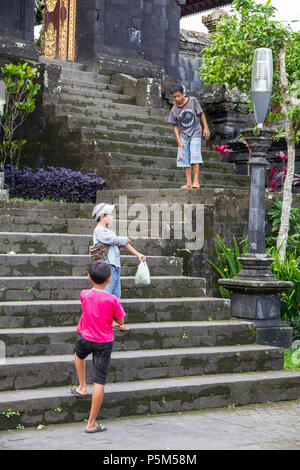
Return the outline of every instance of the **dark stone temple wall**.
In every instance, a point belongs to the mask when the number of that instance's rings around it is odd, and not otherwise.
[[[91,68],[95,67],[95,62],[100,57],[100,68],[128,73],[134,76],[144,76],[148,65],[148,76],[159,76],[159,71],[154,68],[165,69],[167,73],[174,78],[178,78],[178,60],[179,24],[181,15],[180,4],[175,0],[130,0],[130,2],[122,0],[87,0],[83,2],[78,2],[77,11],[76,37],[77,41],[76,52],[76,61],[85,63]]]
[[[31,0],[0,0],[0,66],[7,62],[7,58],[13,59],[22,57],[31,60],[38,61],[38,52],[34,42],[34,33],[33,29],[34,15],[34,2]]]

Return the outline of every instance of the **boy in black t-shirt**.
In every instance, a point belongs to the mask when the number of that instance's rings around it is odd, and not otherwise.
[[[203,163],[201,152],[201,145],[202,129],[200,119],[201,118],[203,125],[203,136],[209,140],[210,134],[205,115],[198,101],[195,97],[185,97],[184,89],[180,84],[171,88],[170,93],[175,103],[170,113],[168,120],[173,126],[176,139],[178,144],[177,167],[184,167],[187,183],[181,187],[183,189],[200,188],[199,181],[199,164]],[[192,184],[191,165],[193,168],[193,182]]]

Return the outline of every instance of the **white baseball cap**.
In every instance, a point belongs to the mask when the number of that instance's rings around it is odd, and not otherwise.
[[[99,220],[97,219],[102,215],[104,215],[112,213],[116,206],[116,204],[113,205],[104,203],[100,203],[93,209],[92,216],[95,220]]]

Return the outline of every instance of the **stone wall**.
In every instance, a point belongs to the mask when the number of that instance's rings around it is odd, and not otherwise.
[[[83,2],[78,2],[77,11],[77,31],[76,60],[87,64],[91,69],[95,67],[99,70],[107,70],[126,73],[136,77],[140,77],[141,67],[145,69],[149,66],[148,76],[155,78],[159,73],[159,69],[165,69],[170,76],[177,78],[178,62],[178,53],[180,10],[180,4],[175,0],[87,0]]]
[[[8,60],[12,61],[21,58],[34,60],[38,60],[38,52],[34,40],[34,0],[0,0],[0,42],[1,46],[0,51],[0,66],[3,66]]]
[[[210,42],[210,35],[206,33],[194,32],[195,31],[180,30],[179,61],[179,77],[180,81],[184,86],[187,92],[195,96],[200,100],[201,100],[203,94],[207,89],[200,77],[199,73],[199,69],[202,65],[202,58],[203,50]]]

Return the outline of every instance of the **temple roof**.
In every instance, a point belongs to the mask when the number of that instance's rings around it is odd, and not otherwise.
[[[182,17],[188,16],[191,15],[209,10],[217,8],[231,4],[233,0],[186,0],[185,5],[181,6],[182,13]]]

